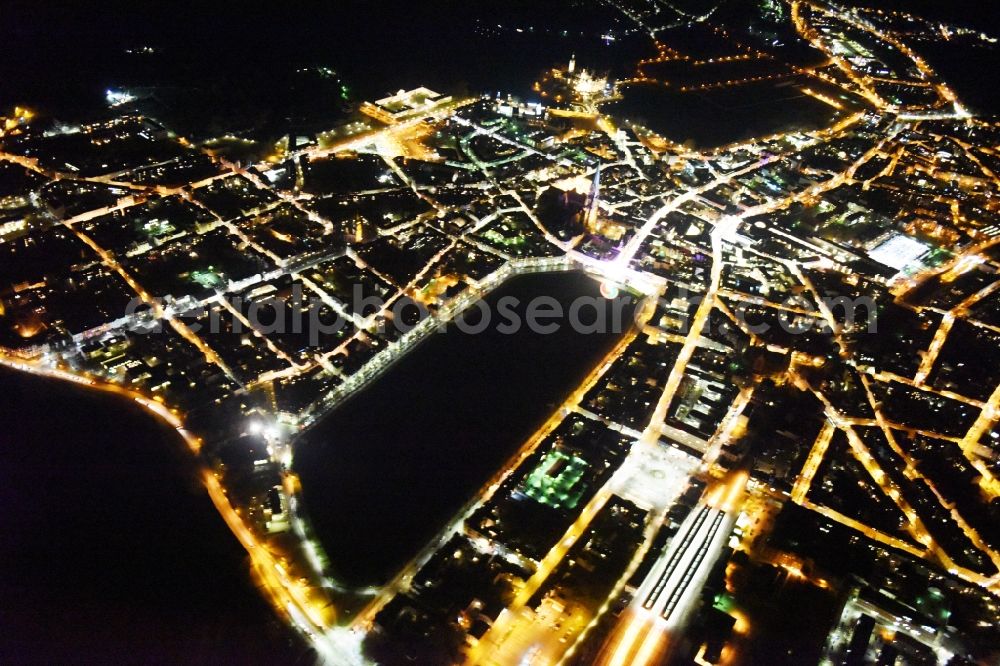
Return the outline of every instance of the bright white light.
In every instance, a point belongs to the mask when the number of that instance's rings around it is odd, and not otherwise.
[[[724,217],[717,222],[716,226],[712,229],[711,236],[718,239],[734,244],[738,243],[739,237],[739,227],[742,221],[740,217],[731,215]]]
[[[137,98],[126,90],[119,91],[108,89],[106,92],[106,100],[109,105],[113,107],[128,103],[133,101]]]
[[[901,271],[911,264],[917,261],[927,253],[929,248],[918,241],[900,234],[895,234],[868,254],[870,258],[879,263]]]

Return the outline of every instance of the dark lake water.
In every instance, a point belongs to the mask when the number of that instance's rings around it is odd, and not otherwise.
[[[0,664],[54,664],[87,663],[283,664],[310,663],[303,647],[291,637],[252,584],[245,554],[197,483],[195,463],[177,436],[119,397],[88,392],[78,386],[0,370],[0,613]]]
[[[800,92],[796,86],[768,81],[721,89],[698,92],[680,92],[652,84],[638,84],[623,86],[623,99],[603,106],[602,111],[640,124],[679,143],[693,142],[694,147],[705,149],[794,129],[813,130],[828,126],[834,117],[831,107]]]
[[[306,509],[340,579],[355,585],[383,582],[397,572],[499,469],[564,400],[620,338],[618,333],[579,334],[565,323],[552,335],[535,334],[524,327],[515,335],[504,335],[493,328],[474,336],[453,328],[422,343],[354,398],[331,413],[300,441],[295,466],[301,477]],[[490,295],[486,302],[494,306],[505,296],[513,296],[525,303],[536,296],[552,296],[567,308],[576,297],[599,297],[599,284],[582,272],[525,275],[512,279]],[[629,302],[625,322],[630,324],[634,306]]]

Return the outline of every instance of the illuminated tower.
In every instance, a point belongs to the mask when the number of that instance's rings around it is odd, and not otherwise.
[[[568,68],[567,70],[568,74],[573,75],[576,69],[576,58],[574,53],[569,62]]]
[[[599,163],[594,177],[588,197],[585,221],[585,226],[588,231],[593,231],[596,227],[598,221],[600,188],[601,166]]]

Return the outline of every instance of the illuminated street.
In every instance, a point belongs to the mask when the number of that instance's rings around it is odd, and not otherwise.
[[[1000,107],[985,79],[1000,54],[985,12],[811,0],[561,2],[532,6],[491,1],[481,6],[344,7],[171,10],[140,6],[74,12],[40,3],[10,9],[0,38],[13,46],[0,65],[9,92],[0,102],[0,363],[5,369],[120,397],[175,434],[198,492],[244,559],[243,576],[273,611],[262,621],[301,663],[410,665],[897,664],[996,663],[1000,639]],[[157,637],[115,616],[92,642],[154,662]],[[90,658],[77,637],[95,631],[53,619],[50,658],[33,660],[22,645],[12,663]],[[4,535],[17,553],[45,540],[46,568],[71,567],[63,554],[80,547],[14,524]],[[192,664],[246,661],[223,635],[206,636]],[[37,609],[60,595],[10,569],[5,595],[34,594]],[[55,445],[99,461],[100,447],[77,447],[71,423]],[[54,477],[47,522],[72,503]],[[63,614],[100,617],[100,590],[87,590],[93,609],[67,608]],[[128,556],[127,535],[103,535],[97,519],[93,531]],[[163,534],[164,552],[187,553],[183,536]],[[11,520],[35,515],[11,499]],[[142,608],[170,590],[126,602]],[[4,439],[10,452],[33,443]]]

